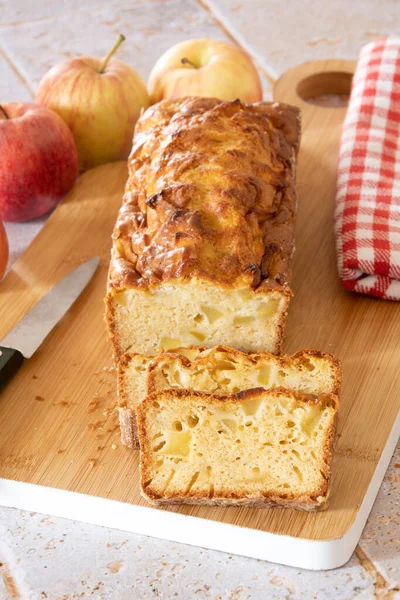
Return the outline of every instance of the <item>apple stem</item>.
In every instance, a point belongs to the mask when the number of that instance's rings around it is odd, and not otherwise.
[[[114,54],[117,50],[121,44],[126,38],[123,34],[119,34],[119,35],[116,42],[110,51],[104,59],[100,69],[99,72],[100,74],[104,72],[108,63],[110,59]]]
[[[9,120],[10,118],[6,111],[2,105],[0,105],[0,110],[3,114],[5,117],[5,118]]]
[[[181,63],[184,64],[188,64],[194,68],[198,68],[197,67],[195,64],[185,57],[181,59]]]

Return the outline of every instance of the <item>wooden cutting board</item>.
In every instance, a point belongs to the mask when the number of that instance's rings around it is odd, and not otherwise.
[[[287,72],[276,84],[275,99],[298,105],[302,110],[303,134],[298,173],[299,200],[293,285],[295,295],[290,308],[284,352],[291,352],[304,348],[324,349],[339,356],[343,365],[343,383],[338,441],[333,472],[332,501],[328,510],[317,515],[287,510],[204,507],[175,507],[164,511],[147,506],[138,493],[138,452],[120,446],[115,405],[115,378],[103,317],[103,302],[112,232],[127,175],[124,163],[109,164],[86,173],[50,218],[41,232],[0,285],[0,339],[52,285],[79,263],[97,254],[101,257],[100,268],[82,295],[0,396],[0,504],[57,515],[308,568],[333,568],[347,561],[355,547],[395,445],[400,427],[398,416],[400,401],[400,305],[346,292],[338,281],[333,230],[333,213],[338,145],[345,109],[317,107],[299,98],[329,93],[348,93],[354,62],[326,61],[306,64]]]

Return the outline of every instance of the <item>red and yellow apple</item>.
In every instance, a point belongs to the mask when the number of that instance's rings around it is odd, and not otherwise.
[[[224,100],[234,100],[238,98],[247,104],[262,100],[262,88],[260,78],[249,56],[240,48],[232,44],[221,41],[209,39],[195,39],[180,43],[170,48],[157,62],[151,72],[148,83],[149,92],[152,104],[164,99],[188,96],[213,97]]]
[[[47,108],[29,103],[7,103],[0,106],[0,221],[24,221],[38,217],[52,209],[74,184],[78,173],[78,161],[77,152],[71,132],[61,118],[55,113]]]
[[[125,38],[121,35],[113,48],[104,60],[86,56],[71,59],[52,68],[41,81],[36,98],[37,102],[50,108],[60,115],[72,132],[78,151],[80,169],[84,170],[104,163],[126,159],[131,149],[134,126],[143,108],[147,108],[149,104],[148,92],[142,79],[130,66],[111,57]]]
[[[5,272],[8,260],[9,253],[8,248],[8,242],[6,232],[3,224],[0,220],[0,280],[1,280]]]

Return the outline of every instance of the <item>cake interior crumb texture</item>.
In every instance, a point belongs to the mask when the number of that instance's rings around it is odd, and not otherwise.
[[[202,504],[237,504],[259,506],[273,506],[278,505],[309,510],[318,510],[324,506],[329,495],[330,465],[338,404],[337,395],[304,396],[281,388],[267,391],[260,389],[249,390],[232,397],[182,390],[166,390],[151,394],[137,408],[138,429],[141,449],[141,486],[144,497],[154,503],[172,502]]]
[[[290,298],[290,291],[272,290],[268,293],[258,294],[247,288],[232,289],[220,287],[209,282],[193,279],[187,282],[173,281],[148,291],[128,289],[113,295],[113,307],[115,322],[115,333],[118,338],[120,347],[124,349],[140,349],[143,354],[156,355],[160,347],[166,350],[197,344],[201,346],[231,345],[245,351],[251,351],[262,347],[272,352],[280,350],[284,323]],[[140,340],[140,344],[132,343],[133,340]]]

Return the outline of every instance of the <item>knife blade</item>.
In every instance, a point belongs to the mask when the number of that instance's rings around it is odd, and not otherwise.
[[[50,332],[79,296],[94,275],[99,263],[99,257],[93,257],[73,270],[64,277],[44,295],[0,342],[0,390],[22,364],[24,358],[30,358]]]

